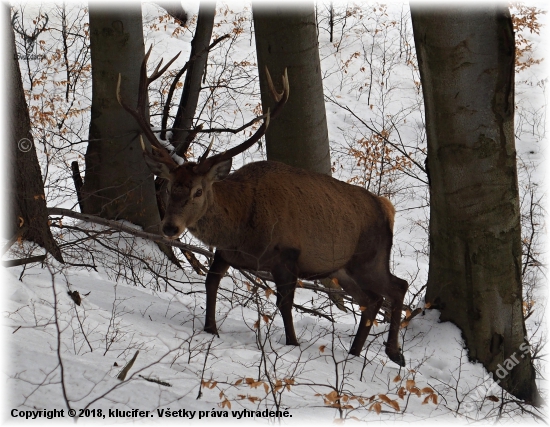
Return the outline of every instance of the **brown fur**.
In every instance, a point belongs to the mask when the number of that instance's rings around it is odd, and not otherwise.
[[[278,289],[278,304],[284,320],[287,344],[297,344],[290,312],[297,277],[312,278],[333,277],[361,305],[365,307],[356,337],[350,352],[359,355],[370,327],[365,325],[374,319],[384,296],[390,299],[394,311],[386,351],[391,359],[400,364],[405,364],[397,342],[403,298],[408,285],[402,280],[390,274],[389,265],[395,210],[389,200],[375,195],[362,188],[339,181],[328,176],[299,169],[277,162],[263,161],[249,164],[227,176],[229,165],[215,165],[208,172],[201,174],[194,173],[195,163],[186,163],[171,173],[172,187],[163,227],[165,234],[176,238],[186,228],[201,241],[217,248],[213,265],[207,279],[207,317],[205,329],[217,334],[215,322],[215,300],[219,281],[229,266],[245,269],[269,271],[273,274]]]

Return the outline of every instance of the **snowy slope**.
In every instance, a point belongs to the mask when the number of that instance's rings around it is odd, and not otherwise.
[[[383,350],[388,326],[380,314],[361,357],[350,357],[347,353],[357,326],[357,311],[344,313],[330,307],[324,294],[298,288],[295,303],[324,315],[318,317],[303,310],[293,310],[299,348],[284,346],[284,328],[275,307],[275,296],[255,286],[235,270],[223,280],[218,302],[218,338],[204,332],[204,276],[199,276],[185,264],[183,271],[167,264],[156,247],[149,242],[118,234],[102,236],[110,250],[78,230],[54,229],[61,243],[83,239],[82,243],[67,250],[65,259],[94,268],[62,266],[50,260],[48,268],[39,265],[2,269],[5,295],[3,332],[8,355],[4,365],[5,420],[38,415],[38,410],[63,410],[64,421],[69,419],[68,409],[75,409],[81,423],[95,418],[107,422],[156,422],[177,417],[197,422],[329,423],[342,418],[369,421],[454,421],[493,420],[499,416],[534,420],[509,399],[479,364],[469,363],[459,330],[452,324],[438,322],[439,312],[425,308],[420,291],[427,278],[427,189],[414,165],[409,170],[416,178],[390,171],[370,190],[389,195],[398,209],[393,257],[393,272],[412,283],[406,302],[412,308],[424,308],[400,333],[407,365],[404,369],[389,361]],[[365,169],[349,151],[370,134],[364,122],[379,130],[391,129],[391,134],[420,164],[425,143],[422,126],[422,107],[417,74],[412,63],[414,53],[406,5],[394,3],[385,8],[371,3],[351,10],[349,18],[337,25],[333,44],[328,41],[326,11],[320,5],[320,44],[334,176],[345,181],[363,176]],[[233,40],[212,54],[208,80],[231,75],[233,87],[216,97],[216,109],[203,109],[199,122],[236,128],[253,117],[259,99],[249,7],[235,3],[220,6],[216,36],[239,29]],[[518,153],[521,161],[520,176],[540,186],[543,182],[547,69],[542,63],[518,75],[517,98],[522,114],[518,124]],[[172,37],[176,25],[167,23],[166,28],[146,30],[146,44],[155,44],[149,68],[162,56],[166,60],[179,50],[184,51],[175,66],[182,66],[189,53],[190,31]],[[48,183],[72,185],[63,164],[48,164]],[[47,193],[48,206],[72,207],[74,194],[51,191]],[[542,324],[543,307],[528,320],[528,332],[538,339],[545,334]],[[233,167],[265,156],[261,147],[238,156]],[[238,143],[244,135],[219,135],[216,150]],[[145,26],[157,22],[158,9],[152,4],[144,5]],[[27,244],[14,246],[10,257],[17,258],[38,250]],[[100,227],[65,218],[63,224],[99,232]],[[116,379],[124,366],[140,351],[124,382]],[[77,158],[86,146],[81,144],[65,154],[65,162]],[[545,307],[545,292],[537,287],[532,292],[538,306]],[[67,292],[78,291],[83,302],[77,306]],[[541,51],[544,34],[536,38],[535,52]],[[87,139],[86,119],[83,120],[81,139]],[[184,241],[197,244],[187,235]],[[46,156],[38,150],[44,165]]]

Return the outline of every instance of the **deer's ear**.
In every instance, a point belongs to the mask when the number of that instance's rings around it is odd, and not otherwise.
[[[171,171],[169,166],[165,163],[154,159],[147,155],[144,155],[145,161],[150,171],[155,175],[161,178],[169,180],[171,179],[170,174]]]
[[[219,181],[225,179],[230,172],[232,163],[231,157],[230,159],[223,161],[212,166],[207,173],[207,177],[212,181]]]

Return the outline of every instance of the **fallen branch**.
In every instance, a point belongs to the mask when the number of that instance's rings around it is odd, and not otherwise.
[[[46,255],[41,255],[39,256],[35,256],[27,258],[21,259],[10,260],[2,261],[2,266],[7,268],[12,267],[23,265],[31,263],[40,262],[44,261],[46,257]]]
[[[69,209],[49,207],[47,210],[49,216],[60,215],[69,217],[105,226],[117,231],[123,232],[152,241],[161,243],[193,252],[209,257],[213,257],[213,252],[207,250],[199,247],[183,243],[178,240],[169,239],[157,234],[145,232],[124,224],[118,221],[107,219],[92,215],[75,212]],[[299,287],[329,294],[335,294],[347,296],[346,291],[324,288],[314,284],[300,281]],[[268,272],[258,271],[248,271],[238,269],[247,279],[256,284],[258,283],[249,275],[251,274],[261,279],[274,282],[272,275]]]
[[[60,215],[106,226],[114,230],[124,232],[139,237],[161,243],[171,246],[180,248],[204,255],[209,257],[213,256],[213,253],[207,250],[194,246],[183,243],[177,240],[172,240],[157,234],[145,232],[123,224],[119,221],[111,220],[92,215],[72,211],[68,209],[60,208],[50,208],[46,208],[49,216],[56,215]]]

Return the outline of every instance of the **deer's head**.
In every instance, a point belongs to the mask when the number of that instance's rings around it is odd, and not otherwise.
[[[181,166],[176,162],[168,151],[158,140],[148,124],[146,112],[147,90],[150,83],[162,75],[167,68],[177,57],[173,58],[166,66],[159,70],[160,62],[151,77],[147,77],[146,64],[151,51],[150,47],[142,63],[140,77],[140,90],[138,96],[138,105],[136,109],[129,108],[123,101],[120,95],[120,75],[117,90],[117,98],[122,107],[134,117],[154,150],[150,153],[146,148],[142,138],[141,143],[146,163],[153,174],[169,181],[167,189],[169,195],[165,215],[162,222],[161,229],[165,236],[171,238],[178,238],[188,227],[192,227],[206,212],[213,202],[213,183],[222,180],[230,173],[232,158],[250,147],[264,135],[271,119],[277,116],[288,99],[289,93],[288,75],[286,69],[282,78],[283,90],[280,94],[275,89],[268,70],[266,69],[267,83],[272,95],[277,102],[271,114],[269,108],[267,113],[260,117],[264,119],[261,126],[249,139],[225,152],[208,157],[213,142],[197,162],[184,162]]]

